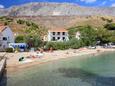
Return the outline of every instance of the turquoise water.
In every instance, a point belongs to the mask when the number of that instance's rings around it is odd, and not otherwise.
[[[22,71],[17,72],[19,71],[12,73],[14,74],[7,75],[7,73],[6,72],[6,77],[2,80],[2,84],[0,86],[115,86],[115,53],[114,52],[110,53],[106,53],[96,56],[88,55],[89,58],[85,58],[85,56],[80,57],[85,59],[79,59],[76,57],[69,58],[67,59],[63,59],[56,61],[40,65],[37,65],[31,68],[26,69]]]

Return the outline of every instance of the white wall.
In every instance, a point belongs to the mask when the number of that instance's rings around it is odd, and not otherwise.
[[[63,35],[63,31],[62,33],[61,31],[59,36],[56,31],[54,36],[52,33],[53,32],[48,32],[48,41],[52,41],[52,38],[55,37],[57,41],[58,36],[59,37],[62,39],[59,40],[62,41],[64,40],[62,38],[65,37],[65,41],[68,41],[69,40],[68,36],[68,32],[65,32],[65,35]]]
[[[9,42],[10,43],[14,43],[14,35],[12,31],[8,26],[1,34],[2,34],[1,38],[0,36],[2,44],[1,48],[3,48],[3,49],[8,47]],[[7,39],[8,40],[3,40],[3,37],[6,37]]]

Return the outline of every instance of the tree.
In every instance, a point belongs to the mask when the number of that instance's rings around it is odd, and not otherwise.
[[[77,49],[85,45],[83,44],[82,40],[79,40],[75,38],[72,38],[71,40],[64,42],[66,41],[60,42],[48,42],[46,45],[47,50],[48,49],[52,48],[56,50],[65,50],[70,48],[75,49]]]
[[[38,35],[34,35],[28,34],[27,36],[26,34],[25,41],[31,49],[31,47],[32,47],[36,48],[42,46],[43,42],[42,44],[42,41]]]
[[[47,30],[45,28],[38,25],[32,22],[31,23],[29,27],[25,29],[25,33],[33,35],[37,35],[42,39],[45,34],[46,36]]]
[[[81,40],[78,41],[81,41],[83,47],[84,44],[84,46],[95,45],[97,40],[96,41],[97,38],[96,29],[91,27],[92,26],[86,25],[88,26],[81,26],[73,27],[68,29],[69,31],[70,39],[71,39],[75,38],[77,30],[78,31],[79,31],[81,35],[80,36]],[[78,42],[74,39],[76,42],[76,43]]]
[[[85,45],[83,44],[82,40],[78,40],[77,38],[73,38],[67,42],[67,45],[70,47],[68,48],[77,49],[81,47]]]
[[[24,24],[25,22],[25,21],[20,19],[16,21],[18,22],[16,23],[20,24]]]
[[[109,30],[115,30],[115,23],[107,23],[104,27],[108,29]]]
[[[110,32],[111,35],[110,36],[108,39],[110,40],[108,41],[115,43],[115,31]]]
[[[68,29],[69,39],[75,38],[76,33],[78,28],[76,27],[72,27]]]
[[[5,26],[10,24],[8,23],[10,22],[5,21],[4,24]]]
[[[108,19],[108,18],[101,17],[102,20],[107,22],[108,23],[112,23],[114,21],[112,19]]]
[[[112,23],[114,21],[111,19],[107,19],[108,24],[109,23]]]
[[[31,26],[31,22],[30,21],[26,21],[26,24],[27,26]]]
[[[83,27],[79,29],[81,34],[81,36],[80,37],[83,42],[86,46],[93,45],[95,45],[97,40],[96,41],[97,37],[96,30],[90,26],[86,26],[84,27]]]
[[[18,35],[17,37],[16,35],[15,42],[17,43],[21,43],[25,42],[24,37],[24,35]]]
[[[112,33],[106,29],[104,28],[98,28],[97,33],[97,38],[103,45],[103,43],[107,43],[110,42],[110,38],[112,35]]]

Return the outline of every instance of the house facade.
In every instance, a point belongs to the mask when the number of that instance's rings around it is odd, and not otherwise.
[[[69,39],[68,35],[68,31],[65,29],[50,29],[49,31],[48,29],[48,34],[46,38],[45,36],[45,41],[68,41]]]
[[[14,43],[14,35],[10,27],[6,26],[0,26],[0,51],[5,50],[3,49],[8,48],[9,43]]]

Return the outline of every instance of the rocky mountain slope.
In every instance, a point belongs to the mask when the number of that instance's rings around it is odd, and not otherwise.
[[[0,17],[0,23],[7,24],[12,28],[15,33],[23,33],[23,29],[24,30],[29,27],[26,27],[28,26],[22,24],[18,24],[17,22],[19,19],[30,22],[31,21],[47,29],[64,28],[68,29],[69,28],[74,26],[78,26],[89,25],[93,27],[99,28],[103,28],[103,26],[108,22],[105,20],[112,20],[112,22],[115,22],[115,9],[114,7],[102,8],[97,8],[91,7],[93,8],[87,7],[82,7],[74,4],[64,3],[33,3],[30,3],[26,4],[18,6],[14,6],[10,8],[4,9],[0,9],[0,16],[8,16],[5,18]]]
[[[113,7],[96,7],[98,8],[94,7],[84,7],[73,4],[67,3],[41,3],[33,2],[35,3],[30,3],[18,6],[14,6],[6,9],[0,9],[0,16],[64,16],[79,15],[85,16],[88,15],[100,15],[111,16],[115,16],[115,8]]]

